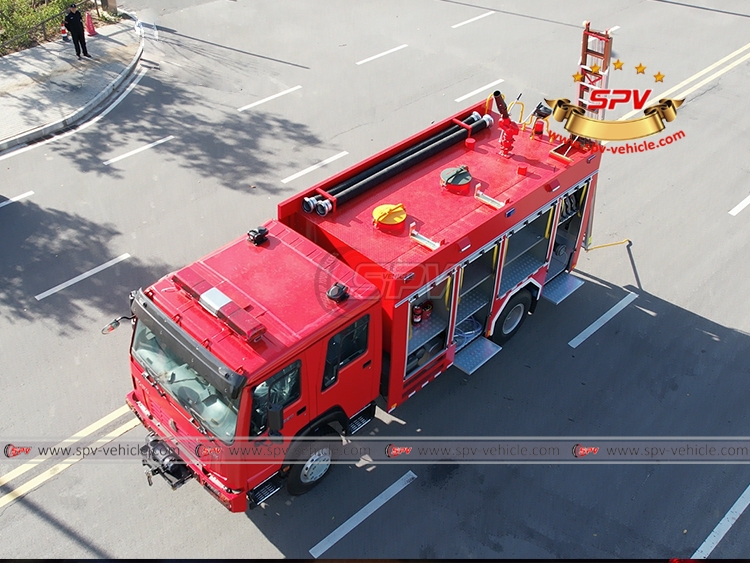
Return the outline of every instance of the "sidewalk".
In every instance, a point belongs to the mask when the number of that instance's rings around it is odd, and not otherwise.
[[[72,41],[66,43],[61,39],[5,56],[0,59],[0,151],[35,140],[63,129],[87,117],[110,97],[115,89],[133,73],[141,54],[141,37],[135,32],[132,20],[124,20],[120,23],[98,28],[95,37],[86,36],[87,49],[93,58],[77,59]]]

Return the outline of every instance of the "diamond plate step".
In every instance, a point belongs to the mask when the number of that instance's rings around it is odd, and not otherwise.
[[[543,298],[557,305],[559,304],[576,290],[584,284],[584,281],[567,273],[561,273],[549,282],[545,284],[542,293]]]
[[[502,349],[501,347],[484,337],[480,336],[469,344],[455,355],[454,364],[457,368],[470,375],[473,373]]]

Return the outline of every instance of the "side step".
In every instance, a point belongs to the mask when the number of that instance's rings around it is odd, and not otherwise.
[[[360,430],[374,418],[375,410],[375,405],[373,404],[367,407],[357,414],[353,416],[345,430],[345,436],[351,436]]]
[[[454,360],[454,365],[467,374],[471,375],[490,359],[499,352],[502,348],[490,340],[484,337],[478,337],[460,351],[456,353]]]
[[[281,478],[277,475],[274,475],[252,490],[247,493],[248,503],[249,508],[252,509],[258,506],[282,488],[283,482]]]
[[[541,297],[551,302],[558,305],[576,290],[584,284],[584,281],[568,273],[563,272],[544,285]]]

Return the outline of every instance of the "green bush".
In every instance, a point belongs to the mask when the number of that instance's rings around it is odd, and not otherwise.
[[[44,40],[45,31],[49,39],[56,38],[59,34],[62,17],[46,22],[44,31],[39,24],[61,12],[69,5],[71,0],[0,0],[0,46],[22,34],[9,45],[5,45],[0,54],[25,48]]]

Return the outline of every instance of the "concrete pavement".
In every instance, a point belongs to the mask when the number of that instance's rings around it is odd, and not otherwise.
[[[142,51],[142,42],[131,21],[125,20],[119,23],[98,28],[96,36],[86,37],[87,48],[92,58],[77,59],[72,41],[65,42],[61,39],[5,56],[0,59],[0,151],[35,140],[68,127],[86,118],[107,100],[122,82],[128,78],[136,67]]]

